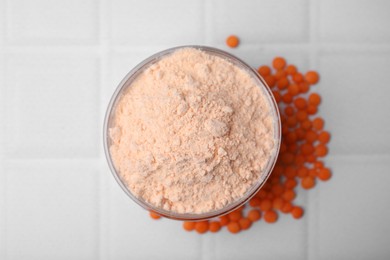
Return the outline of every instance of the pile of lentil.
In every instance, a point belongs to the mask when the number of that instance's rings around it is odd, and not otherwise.
[[[318,181],[328,181],[331,177],[331,170],[325,166],[323,159],[328,153],[327,145],[330,140],[330,133],[324,129],[324,120],[320,117],[316,116],[321,102],[321,96],[311,91],[311,87],[319,83],[319,74],[315,71],[309,71],[304,74],[298,71],[295,65],[287,63],[283,57],[275,57],[272,62],[272,66],[265,65],[258,67],[258,72],[263,78],[272,92],[279,108],[282,126],[282,141],[278,158],[275,166],[268,180],[253,198],[243,206],[228,214],[211,220],[195,222],[183,221],[183,228],[187,231],[195,231],[201,234],[208,232],[217,232],[225,227],[233,234],[248,229],[256,222],[262,219],[267,223],[276,223],[280,214],[287,214],[298,220],[304,213],[304,209],[293,202],[297,195],[297,188],[299,184],[304,190],[313,189]],[[238,44],[238,38],[226,42],[229,46],[235,48]],[[162,218],[157,214],[150,211],[150,216],[154,219]],[[230,46],[228,42],[233,42],[235,46]]]

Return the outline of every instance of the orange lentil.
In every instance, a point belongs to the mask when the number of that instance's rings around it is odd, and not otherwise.
[[[269,223],[273,223],[277,221],[278,217],[277,213],[273,210],[268,210],[270,211],[266,211],[264,215],[264,220]]]
[[[284,186],[288,189],[292,189],[296,187],[297,183],[295,179],[287,179],[284,184]]]
[[[294,104],[297,109],[301,109],[302,110],[306,108],[307,104],[306,100],[304,98],[300,97],[301,98],[298,98],[294,100]]]
[[[231,35],[227,37],[226,42],[227,46],[229,46],[231,48],[236,48],[239,44],[239,39],[238,37],[234,35]]]
[[[296,126],[298,122],[295,116],[290,116],[292,117],[287,118],[286,125],[291,128],[295,127]]]
[[[272,206],[272,203],[270,199],[264,199],[266,200],[262,200],[259,207],[260,207],[261,210],[264,211],[270,210]]]
[[[220,222],[216,221],[212,221],[211,223],[210,221],[209,227],[209,231],[214,233],[218,232],[221,228],[221,226]]]
[[[161,218],[161,216],[155,212],[153,211],[149,211],[149,214],[152,219],[156,219],[156,220]]]
[[[227,229],[230,230],[228,231],[234,234],[239,233],[241,230],[241,228],[238,222],[231,222],[227,225]]]
[[[318,139],[320,143],[324,144],[329,142],[330,140],[330,133],[326,131],[321,132],[318,136]]]
[[[276,197],[272,202],[272,208],[280,210],[283,206],[284,204],[284,200],[282,198],[278,197]]]
[[[296,142],[297,138],[297,136],[295,132],[289,132],[286,136],[285,140],[287,144],[294,144]]]
[[[313,115],[317,113],[318,109],[317,106],[315,106],[310,104],[308,105],[306,110],[309,115]]]
[[[312,84],[316,84],[319,80],[319,76],[317,72],[313,71],[308,71],[305,75],[305,79],[308,83]]]
[[[261,216],[261,212],[260,211],[256,209],[253,209],[249,211],[247,218],[251,220],[253,222],[260,220]]]
[[[302,188],[306,189],[310,189],[314,187],[315,185],[315,180],[312,176],[308,176],[306,177],[301,180],[301,184]]]
[[[296,115],[297,120],[301,122],[305,121],[308,117],[308,116],[307,112],[303,110],[299,110]]]
[[[299,86],[295,84],[290,84],[287,89],[288,89],[288,93],[293,96],[295,96],[299,94],[300,90]]]
[[[318,136],[317,133],[311,130],[310,130],[306,132],[306,135],[305,140],[309,143],[313,143],[317,140]]]
[[[284,58],[280,57],[275,57],[272,63],[272,64],[275,69],[279,70],[283,69],[286,65],[286,60]]]
[[[294,115],[294,108],[290,106],[287,106],[284,110],[284,111],[287,116],[291,116]]]
[[[293,100],[293,96],[291,94],[287,93],[283,95],[282,96],[282,101],[286,104],[291,104]]]
[[[327,155],[328,151],[327,147],[325,145],[321,144],[320,144],[316,146],[315,149],[315,154],[319,157],[325,157],[323,156]]]
[[[320,168],[324,168],[324,163],[321,161],[317,161],[314,163],[314,167],[318,169]]]
[[[288,134],[289,133],[289,129],[285,126],[282,126],[282,136],[284,136]],[[287,120],[285,120],[285,125],[287,125]],[[291,123],[294,123],[291,121],[290,119]],[[294,124],[296,124],[295,122]],[[291,125],[290,127],[292,127]]]
[[[273,170],[273,174],[276,175],[280,176],[283,172],[284,171],[284,167],[280,165],[275,165],[274,169]],[[260,192],[263,190],[258,191]]]
[[[293,208],[292,204],[290,202],[286,201],[281,209],[281,212],[286,213],[292,212],[291,211]]]
[[[271,68],[269,66],[263,65],[265,66],[260,66],[258,69],[259,74],[263,77],[265,77],[271,74]]]
[[[283,78],[278,79],[276,84],[278,88],[282,90],[283,89],[287,88],[287,87],[289,84],[288,79],[285,77],[281,77]]]
[[[195,226],[196,222],[185,221],[184,220],[183,225],[184,230],[189,231],[191,231],[195,229]]]
[[[286,167],[285,172],[285,177],[290,179],[295,178],[296,174],[296,169],[291,166],[287,166],[289,167]]]
[[[296,72],[293,76],[293,81],[298,84],[299,83],[303,82],[304,80],[304,78],[302,74],[297,72],[297,74]]]
[[[310,144],[305,143],[305,145],[304,143],[301,147],[301,151],[303,155],[309,155],[313,153],[314,151],[314,147]]]
[[[271,185],[273,185],[280,183],[278,182],[280,181],[276,178],[271,177],[269,181]],[[271,192],[273,195],[272,191],[272,186],[271,187],[270,193]],[[267,196],[268,198],[268,195]]]
[[[288,152],[280,155],[281,161],[285,164],[291,164],[294,160],[294,155],[291,153]]]
[[[250,228],[252,224],[252,221],[250,219],[246,218],[241,218],[238,223],[239,223],[239,225],[242,230],[246,230]]]
[[[297,73],[297,69],[295,65],[291,65],[291,64],[286,67],[286,72],[290,75],[295,75],[293,74]]]
[[[306,156],[306,161],[310,163],[314,163],[315,162],[317,158],[316,157],[314,154],[311,154]]]
[[[274,75],[274,76],[276,80],[281,80],[279,79],[286,78],[287,80],[287,76],[288,76],[286,71],[282,70],[278,70]]]
[[[292,153],[294,153],[298,150],[298,146],[297,143],[291,143],[293,144],[289,144],[288,147],[288,151]]]
[[[306,133],[306,131],[305,130],[301,128],[297,128],[296,130],[295,128],[296,137],[297,135],[297,140],[300,141],[304,139],[305,139]]]
[[[307,93],[309,91],[310,87],[310,85],[306,82],[302,82],[298,84],[300,92],[301,93]]]
[[[273,88],[275,86],[276,82],[276,80],[274,76],[270,75],[266,76],[265,75],[264,79],[268,86],[268,87]]]
[[[317,176],[317,170],[315,169],[309,169],[308,172],[308,176],[315,177]]]
[[[311,129],[312,127],[312,122],[310,120],[306,120],[302,122],[301,125],[302,129],[307,130]]]
[[[195,222],[195,230],[200,234],[206,233],[208,231],[209,227],[209,222],[207,221],[201,221],[199,222]]]
[[[291,215],[296,219],[298,219],[302,217],[303,216],[303,212],[304,212],[302,208],[297,206],[296,207],[295,205],[291,211]]]
[[[294,161],[297,166],[300,166],[304,164],[305,162],[305,157],[303,155],[299,154],[295,155]]]
[[[254,198],[250,199],[249,204],[251,207],[256,207],[260,205],[261,201],[261,199],[257,197],[252,197]]]
[[[280,153],[283,153],[287,151],[287,145],[285,143],[281,143],[280,149]]]
[[[284,124],[286,122],[287,118],[285,115],[281,114],[280,115],[281,123]],[[283,125],[282,126],[283,128]]]
[[[220,216],[219,218],[221,226],[225,226],[230,222],[230,218],[226,215],[222,215],[224,216]]]
[[[324,120],[321,118],[315,118],[313,121],[313,127],[318,130],[322,130],[324,126]]]
[[[298,177],[303,178],[307,176],[308,176],[308,169],[305,167],[300,167],[297,171],[297,173]]]
[[[238,221],[242,216],[242,214],[240,210],[235,210],[231,212],[228,215],[228,216],[231,222],[232,221]]]
[[[331,177],[331,171],[327,168],[322,168],[318,170],[318,175],[317,175],[320,180],[325,181],[329,180]]]
[[[287,201],[291,201],[295,199],[296,195],[294,191],[292,190],[288,190],[284,191],[284,192],[282,196],[283,199]]]
[[[271,191],[273,194],[277,196],[282,194],[284,190],[283,186],[279,183],[279,181],[278,179],[278,183],[273,185],[272,186]]]
[[[317,106],[321,103],[321,99],[320,95],[316,93],[312,93],[312,95],[311,93],[308,99],[308,103],[312,105]]]

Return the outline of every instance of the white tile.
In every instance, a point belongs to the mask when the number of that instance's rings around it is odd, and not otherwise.
[[[98,2],[91,0],[81,1],[73,0],[65,1],[39,0],[32,1],[24,0],[15,0],[11,1],[7,1],[7,32],[8,40],[12,43],[22,44],[41,43],[57,44],[78,43],[93,43],[97,41],[98,27]]]
[[[0,259],[5,259],[5,252],[6,248],[5,243],[5,196],[6,180],[5,176],[4,163],[4,144],[6,137],[4,133],[4,124],[1,124],[0,127]],[[5,72],[4,67],[4,55],[0,51],[0,86],[5,86],[4,78]],[[4,87],[0,87],[0,118],[4,119],[4,111],[5,107],[4,102]],[[2,2],[0,0],[0,13],[1,11],[1,6]],[[0,20],[1,23],[1,17]],[[1,38],[0,41],[1,44]]]
[[[98,218],[99,197],[97,191],[99,175],[97,170],[77,164],[63,163],[43,163],[23,164],[19,163],[10,165],[6,168],[7,179],[6,202],[6,259],[96,259],[99,233]]]
[[[307,42],[308,38],[308,1],[304,0],[291,1],[287,0],[276,1],[272,0],[248,0],[244,1],[226,0],[218,0],[214,2],[212,13],[213,17],[214,28],[212,31],[214,43],[222,44],[228,35],[235,34],[239,36],[242,44],[257,44],[266,43]]]
[[[182,229],[181,222],[167,219],[153,220],[149,217],[148,212],[143,209],[130,199],[121,189],[112,176],[109,181],[110,190],[109,203],[107,211],[109,220],[108,233],[108,249],[109,259],[199,259],[201,252],[200,248],[201,244],[201,236],[195,233],[187,233]]]
[[[5,190],[6,186],[5,182],[4,159],[4,140],[5,142],[4,127],[2,123],[0,126],[0,259],[5,259],[5,220],[4,211],[5,213]],[[4,87],[4,55],[0,52],[0,85]],[[5,109],[4,102],[4,88],[0,87],[0,118],[4,118],[3,110]]]
[[[390,179],[389,171],[390,163],[389,156],[382,156],[360,157],[346,157],[336,158],[330,162],[332,168],[334,173],[333,178],[325,185],[319,187],[318,212],[318,259],[387,259],[390,254],[390,249],[387,242],[390,241],[390,225],[388,225],[388,217],[390,213],[389,201],[390,193],[388,186]]]
[[[5,6],[5,0],[1,0],[3,1],[0,1],[0,45],[4,42],[5,28],[5,21],[6,23],[5,15],[6,11]]]
[[[326,128],[330,130],[333,134],[331,144],[331,153],[338,154],[358,154],[387,153],[390,149],[390,121],[387,120],[390,109],[390,104],[387,99],[390,95],[390,89],[387,83],[388,68],[390,67],[390,53],[359,53],[350,52],[346,53],[323,53],[320,57],[319,68],[322,78],[317,90],[323,95],[323,102],[320,108],[320,112],[326,120]]]
[[[6,65],[6,89],[5,93],[6,115],[4,121],[7,139],[6,144],[7,157],[18,158],[62,158],[93,157],[98,155],[100,144],[100,131],[98,106],[99,90],[97,59],[84,55],[13,54],[7,56]]]
[[[147,1],[125,0],[116,0],[111,2],[111,29],[113,42],[117,44],[136,45],[157,45],[166,44],[174,46],[178,45],[199,43],[203,42],[203,8],[202,1],[191,1],[169,0],[163,1],[155,0]]]
[[[216,235],[216,259],[273,259],[277,260],[288,259],[305,259],[306,249],[305,250],[306,238],[306,215],[305,218],[298,220],[293,219],[290,215],[280,214],[277,222],[273,224],[269,224],[261,220],[257,222],[248,230],[236,235],[232,235],[226,230]]]
[[[390,2],[386,0],[346,0],[342,1],[336,0],[321,0],[319,4],[319,38],[325,42],[340,42],[351,43],[362,42],[385,43],[389,43],[390,39],[390,31],[388,27],[390,23],[390,16],[388,15],[390,8]]]

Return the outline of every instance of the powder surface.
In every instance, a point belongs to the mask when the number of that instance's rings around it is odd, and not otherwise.
[[[177,213],[203,213],[220,209],[244,196],[248,190],[261,178],[264,170],[275,148],[274,132],[275,120],[269,101],[263,92],[248,72],[224,59],[194,48],[182,48],[164,57],[142,72],[120,97],[114,112],[113,126],[109,130],[111,141],[110,151],[113,162],[123,182],[135,196],[157,207]]]

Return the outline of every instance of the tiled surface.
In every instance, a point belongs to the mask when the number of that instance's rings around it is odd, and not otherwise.
[[[390,23],[390,18],[388,14],[389,4],[387,0],[345,0],[341,1],[337,0],[320,0],[319,31],[318,31],[320,39],[325,42],[360,43],[364,42],[371,43],[388,43],[390,40],[390,31],[388,27]]]
[[[98,33],[98,2],[91,0],[80,1],[74,0],[70,0],[65,2],[60,0],[36,0],[34,1],[22,0],[7,1],[6,17],[7,15],[7,35],[9,42],[17,44],[63,44],[72,43],[76,44],[87,43],[92,43],[96,42]]]
[[[357,156],[353,157],[347,157],[335,158],[331,160],[331,165],[341,173],[334,176],[334,182],[332,187],[328,186],[321,187],[317,200],[318,204],[318,259],[349,259],[353,253],[353,259],[388,259],[390,254],[390,249],[388,245],[390,230],[390,225],[388,225],[388,217],[390,213],[390,208],[389,204],[390,192],[388,185],[390,178],[388,171],[390,165],[388,156],[362,157]]]
[[[146,1],[126,0],[115,0],[110,2],[111,8],[111,29],[112,39],[115,44],[126,44],[127,46],[152,45],[168,45],[172,46],[198,43],[201,44],[204,33],[202,29],[204,27],[203,8],[203,1],[194,1],[184,2],[180,0],[167,0],[163,1],[155,0]]]
[[[219,43],[225,39],[227,35],[234,33],[239,34],[242,39],[243,43],[260,45],[262,43],[300,43],[308,41],[308,31],[309,5],[307,0],[298,0],[294,1],[284,0],[280,1],[266,0],[259,1],[253,0],[242,1],[226,0],[212,1],[212,10],[210,20],[213,30],[213,34],[212,38],[215,42]]]
[[[98,222],[99,192],[96,188],[98,184],[98,172],[95,167],[90,167],[77,163],[18,163],[6,165],[5,170],[7,185],[5,195],[7,202],[5,209],[6,214],[5,221],[5,243],[6,247],[5,254],[7,259],[38,259],[38,257],[48,259],[94,259],[97,255],[96,248],[98,244],[99,229]]]
[[[332,147],[333,154],[381,154],[390,152],[390,124],[388,119],[388,111],[390,111],[390,103],[386,102],[389,93],[386,82],[380,80],[384,75],[388,74],[390,66],[390,52],[353,52],[324,52],[319,55],[319,68],[323,75],[323,84],[319,86],[319,90],[324,97],[323,108],[323,112],[327,114],[327,127],[333,132],[338,134],[333,136]],[[369,77],[367,74],[367,68],[369,68]],[[337,89],[337,95],[335,95],[334,89]],[[329,89],[327,86],[333,86]]]
[[[390,162],[390,122],[388,118],[390,89],[387,85],[390,63],[389,1],[367,1],[301,0],[291,1],[252,0],[244,1],[201,0],[188,2],[175,0],[163,1],[46,1],[0,0],[0,157],[0,259],[255,259],[386,259],[390,257],[389,247],[390,233],[387,217],[390,212],[388,188]],[[233,32],[241,37],[239,49],[229,50],[253,66],[269,62],[276,55],[283,55],[304,70],[311,68],[320,70],[322,79],[316,90],[325,97],[320,111],[333,135],[328,163],[334,171],[334,179],[309,192],[299,191],[297,200],[306,207],[305,217],[300,222],[283,215],[275,226],[259,223],[247,232],[232,237],[227,231],[203,236],[182,231],[180,222],[165,220],[159,222],[151,221],[143,210],[128,199],[115,182],[106,165],[101,142],[102,122],[107,102],[119,82],[132,67],[151,54],[169,47],[186,44],[206,44],[228,50],[224,45],[225,37]]]
[[[98,76],[97,58],[84,55],[49,55],[44,53],[30,54],[11,54],[6,57],[5,95],[6,113],[4,120],[6,128],[5,134],[8,140],[5,147],[8,157],[17,158],[85,158],[97,156],[99,138],[98,133],[99,126],[96,111],[99,105],[98,103],[100,90]]]

